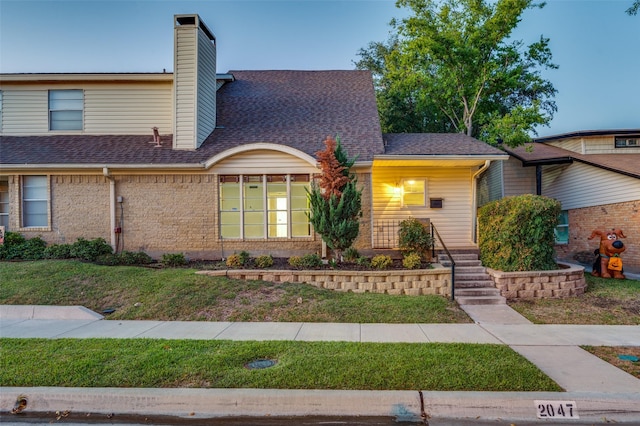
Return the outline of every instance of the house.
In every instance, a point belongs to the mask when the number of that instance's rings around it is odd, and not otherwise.
[[[640,129],[581,131],[536,139],[533,144],[506,150],[510,155],[510,160],[492,165],[484,178],[481,191],[486,200],[527,193],[539,194],[560,200],[563,209],[556,235],[556,251],[559,258],[572,261],[588,258],[598,246],[598,240],[588,240],[592,230],[618,228],[623,230],[627,238],[622,240],[627,249],[622,256],[625,269],[630,272],[640,272]]]
[[[51,243],[70,243],[79,238],[104,238],[117,250],[144,251],[153,256],[180,251],[194,258],[220,258],[238,251],[279,256],[319,252],[323,244],[308,222],[307,188],[319,170],[316,159],[326,137],[338,135],[348,155],[357,159],[353,169],[362,192],[363,213],[359,236],[354,246],[363,253],[397,247],[397,222],[408,217],[427,219],[434,223],[449,249],[475,247],[475,213],[478,176],[493,162],[507,160],[507,154],[467,135],[417,134],[381,134],[372,77],[368,71],[232,71],[216,74],[216,38],[197,14],[174,16],[174,73],[0,74],[0,219],[6,228],[29,237],[39,236]]]

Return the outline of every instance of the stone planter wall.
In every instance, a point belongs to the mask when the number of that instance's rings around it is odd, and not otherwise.
[[[564,265],[568,268],[546,271],[504,272],[487,268],[487,272],[492,278],[496,286],[500,291],[502,296],[508,299],[547,298],[561,298],[580,295],[584,293],[586,289],[586,283],[584,275],[584,268],[580,266]]]
[[[361,271],[329,270],[233,270],[199,271],[198,274],[217,276],[226,276],[233,279],[254,280],[261,280],[275,282],[307,283],[319,287],[339,291],[351,291],[359,294],[364,292],[415,295],[437,295],[450,296],[451,274],[451,269],[438,264],[433,264],[433,269],[407,270]]]

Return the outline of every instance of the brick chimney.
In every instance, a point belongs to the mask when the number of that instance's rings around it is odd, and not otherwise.
[[[174,138],[174,149],[189,150],[197,149],[215,128],[216,124],[216,41],[214,36],[197,14],[174,15],[174,111],[175,115],[173,132]]]

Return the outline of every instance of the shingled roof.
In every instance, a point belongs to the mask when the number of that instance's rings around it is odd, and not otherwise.
[[[384,134],[383,137],[385,144],[385,155],[414,155],[421,156],[456,155],[486,156],[501,155],[507,156],[504,152],[481,141],[461,133],[402,133],[398,134]]]
[[[522,162],[524,166],[532,166],[536,165],[570,163],[576,161],[600,168],[640,179],[640,154],[634,153],[629,153],[621,150],[619,154],[582,154],[560,148],[542,143],[535,143],[527,147],[523,146],[513,149],[506,149],[510,154]]]
[[[383,153],[384,149],[372,79],[369,71],[232,71],[236,81],[224,85],[217,93],[218,128],[212,132],[200,148],[194,151],[172,150],[172,135],[163,135],[161,149],[150,143],[151,135],[98,136],[76,135],[29,136],[0,136],[0,164],[54,164],[61,165],[96,164],[149,165],[200,164],[225,150],[250,143],[265,142],[290,146],[315,157],[315,153],[324,148],[323,142],[327,135],[339,135],[349,156],[364,162],[372,160],[374,155]]]

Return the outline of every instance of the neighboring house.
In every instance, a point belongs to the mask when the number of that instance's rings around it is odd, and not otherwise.
[[[339,136],[348,155],[357,158],[353,170],[363,191],[363,215],[356,247],[364,253],[380,248],[397,248],[397,237],[388,232],[397,229],[397,221],[412,216],[432,221],[450,249],[475,247],[476,189],[478,175],[493,161],[507,160],[506,153],[462,134],[381,134],[371,73],[364,71],[231,71],[226,74],[215,74],[216,38],[197,15],[175,15],[174,73],[60,74],[0,74],[0,224],[27,237],[39,236],[51,243],[70,243],[79,238],[104,238],[118,250],[145,251],[153,256],[179,251],[195,258],[219,258],[244,249],[253,255],[265,253],[283,256],[321,251],[321,240],[309,224],[307,192],[311,181],[319,172],[316,156],[327,136]]]
[[[626,249],[622,256],[626,270],[640,273],[640,129],[623,130],[582,131],[536,139],[533,144],[515,149],[505,149],[512,156],[508,161],[494,164],[483,178],[482,192],[487,196],[485,200],[526,193],[536,193],[560,200],[563,210],[556,234],[558,258],[576,261],[575,255],[582,252],[591,253],[600,246],[597,239],[587,240],[593,230],[619,228],[623,230],[627,238],[623,239]]]

